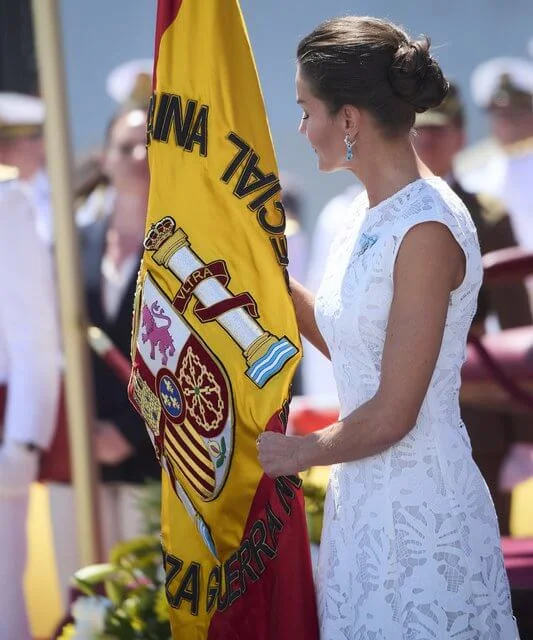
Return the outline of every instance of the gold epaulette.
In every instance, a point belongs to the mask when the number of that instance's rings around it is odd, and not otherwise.
[[[533,153],[533,137],[530,137],[505,146],[504,147],[505,154],[509,157],[515,157],[525,155],[529,153]]]
[[[485,193],[477,193],[476,197],[481,207],[481,214],[485,222],[491,225],[496,224],[502,220],[508,215],[504,205],[499,199]]]
[[[16,167],[0,164],[0,182],[4,182],[18,178],[19,172]]]

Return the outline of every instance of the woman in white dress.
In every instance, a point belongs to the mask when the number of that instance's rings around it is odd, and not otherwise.
[[[332,360],[341,408],[338,423],[304,438],[266,432],[258,443],[260,461],[269,476],[292,474],[314,465],[332,465],[317,578],[318,602],[322,640],[514,640],[518,637],[500,545],[496,516],[487,487],[472,459],[469,440],[459,412],[458,395],[467,334],[473,316],[483,272],[475,229],[466,208],[442,180],[433,176],[417,159],[410,140],[415,113],[440,104],[448,85],[430,52],[428,39],[414,41],[395,25],[374,18],[346,17],[326,22],[301,41],[298,49],[297,98],[304,111],[300,127],[317,154],[319,170],[349,169],[363,182],[367,191],[355,200],[351,220],[334,243],[324,278],[315,300],[303,287],[293,281],[293,297],[301,333]]]

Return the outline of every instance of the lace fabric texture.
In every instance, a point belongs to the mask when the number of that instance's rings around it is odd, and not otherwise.
[[[475,309],[483,273],[476,230],[464,205],[441,179],[417,180],[370,210],[365,193],[356,199],[351,223],[337,236],[316,301],[316,318],[331,355],[343,418],[374,395],[379,385],[382,354],[393,291],[394,262],[404,236],[415,225],[431,221],[446,225],[466,255],[466,275],[460,286],[451,295],[440,354],[415,427],[396,445],[377,456],[333,466],[325,505],[324,526],[317,573],[317,590],[322,640],[514,640],[519,637],[511,609],[509,587],[500,546],[497,520],[488,489],[471,456],[470,442],[459,412],[460,371],[465,358],[466,338]]]

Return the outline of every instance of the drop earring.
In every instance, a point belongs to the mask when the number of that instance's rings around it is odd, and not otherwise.
[[[348,135],[347,133],[344,139],[344,142],[346,146],[346,152],[345,157],[346,161],[351,161],[353,158],[353,153],[352,148],[353,144],[350,140]]]

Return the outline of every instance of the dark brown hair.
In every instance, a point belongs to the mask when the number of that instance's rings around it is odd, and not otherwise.
[[[426,37],[413,41],[402,29],[387,21],[370,17],[349,16],[325,21],[299,43],[297,51],[297,60],[302,74],[314,95],[325,102],[332,114],[336,114],[343,105],[350,104],[368,111],[389,137],[406,134],[414,124],[415,115],[440,104],[448,91],[448,84],[438,64],[430,54],[430,40]]]

